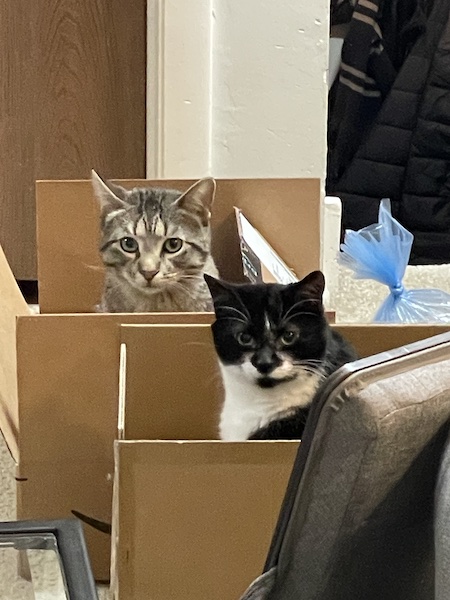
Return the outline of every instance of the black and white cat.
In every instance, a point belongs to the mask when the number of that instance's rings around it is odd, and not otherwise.
[[[222,440],[237,441],[252,439],[300,439],[312,399],[319,385],[326,377],[345,363],[357,359],[356,351],[341,335],[330,327],[325,316],[322,300],[325,283],[323,274],[316,270],[299,282],[287,285],[271,284],[230,284],[205,275],[214,303],[216,318],[212,330],[225,390],[225,399],[220,420],[220,436]]]

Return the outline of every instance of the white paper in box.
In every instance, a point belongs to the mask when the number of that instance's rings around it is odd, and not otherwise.
[[[250,223],[239,208],[235,207],[235,212],[240,241],[240,245],[244,274],[252,283],[259,283],[263,282],[267,283],[274,282],[285,284],[293,283],[299,281],[298,277],[286,264],[258,231]]]

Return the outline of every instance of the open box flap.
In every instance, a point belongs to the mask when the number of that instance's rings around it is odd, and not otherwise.
[[[320,180],[314,179],[218,179],[215,201],[212,210],[212,250],[222,278],[231,281],[243,281],[243,276],[234,206],[238,206],[254,226],[299,278],[320,267]],[[40,287],[40,305],[42,313],[75,312],[92,312],[101,295],[103,280],[103,272],[98,251],[99,223],[98,205],[94,199],[90,180],[82,181],[40,181],[36,183],[38,264]],[[183,191],[193,184],[192,180],[172,180],[132,181],[118,181],[129,189],[135,185],[169,187]]]
[[[288,266],[256,228],[253,227],[240,208],[234,207],[239,238],[243,272],[244,276],[252,283],[271,283],[290,284],[300,281],[293,269]],[[325,310],[326,316],[330,323],[335,323],[335,311]],[[327,308],[327,290],[325,289],[323,300],[325,308]]]
[[[165,600],[169,598],[229,600],[240,597],[252,579],[261,573],[298,445],[294,442],[268,442],[226,443],[217,441],[189,442],[145,441],[118,441],[115,445],[116,466],[114,488],[115,503],[113,531],[115,544],[112,574],[113,587],[121,598],[144,598],[151,589],[153,600]]]
[[[356,325],[333,325],[349,342],[353,344],[361,358],[402,347],[411,343],[441,334],[450,331],[450,325],[428,325],[424,324],[412,325],[384,324],[378,325],[370,325],[366,324]]]
[[[122,359],[119,386],[120,392],[119,439],[216,439],[218,435],[218,420],[223,394],[221,382],[209,324],[190,324],[138,326],[121,325]]]
[[[29,315],[31,312],[19,288],[2,249],[0,246],[0,337],[2,341],[0,351],[0,427],[10,451],[15,461],[19,461],[18,436],[19,425],[18,418],[17,366],[16,355],[16,317],[24,315]]]

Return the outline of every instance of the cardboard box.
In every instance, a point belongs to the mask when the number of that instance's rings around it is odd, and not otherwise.
[[[115,450],[118,489],[119,539],[116,552],[119,568],[115,582],[115,598],[122,600],[211,600],[237,600],[254,578],[261,573],[295,455],[297,445],[292,442],[246,442],[242,443],[204,442],[123,441],[117,443]]]
[[[320,267],[320,181],[316,179],[219,179],[212,211],[212,251],[222,277],[230,281],[243,281],[242,266],[234,207],[239,207],[247,218],[299,278]],[[41,181],[36,184],[38,263],[40,303],[42,313],[62,313],[91,312],[100,299],[103,281],[103,274],[98,251],[99,221],[97,202],[92,196],[91,181]],[[156,185],[186,190],[194,181],[119,181],[126,187],[137,185]]]
[[[99,213],[90,181],[48,181],[37,183],[37,226],[40,303],[41,315],[31,315],[4,257],[0,252],[0,324],[2,339],[0,377],[0,425],[17,467],[18,491],[17,517],[21,519],[69,517],[73,509],[110,523],[111,515],[113,468],[113,441],[118,438],[117,422],[118,412],[120,323],[210,323],[212,314],[132,315],[102,315],[91,313],[101,294],[103,275],[97,248]],[[224,277],[242,281],[242,267],[234,206],[239,206],[285,261],[301,275],[319,267],[320,247],[320,186],[318,180],[219,180],[213,212],[213,250]],[[109,579],[110,537],[87,526],[86,535],[95,575],[98,580]],[[135,182],[123,181],[124,186],[157,184],[186,190],[192,181]]]
[[[145,600],[151,592],[152,600],[227,600],[240,597],[250,582],[261,573],[298,445],[294,442],[253,441],[237,443],[215,441],[223,392],[220,385],[216,385],[218,373],[209,325],[121,325],[119,440],[115,447],[115,476],[113,522],[113,587],[118,600]],[[334,326],[353,343],[362,357],[402,346],[449,330],[448,326],[349,326]]]

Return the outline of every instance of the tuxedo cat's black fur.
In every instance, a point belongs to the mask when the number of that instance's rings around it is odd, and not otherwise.
[[[322,272],[315,271],[299,282],[287,285],[271,284],[230,284],[205,275],[214,303],[216,320],[212,327],[214,340],[224,383],[225,399],[220,421],[220,436],[226,440],[265,439],[300,439],[312,399],[320,383],[329,375],[345,363],[357,359],[356,351],[339,333],[330,327],[325,316],[322,300],[325,282]]]

